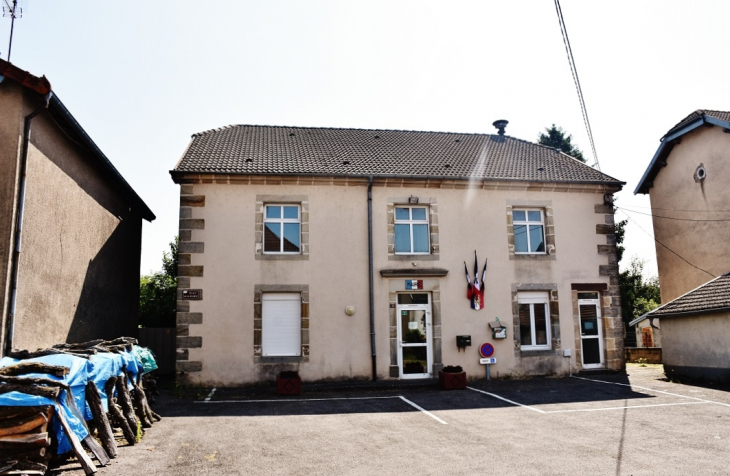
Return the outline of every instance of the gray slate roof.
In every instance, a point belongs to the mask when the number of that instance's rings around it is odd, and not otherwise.
[[[730,122],[730,112],[699,109],[693,112],[683,119],[668,131],[663,137],[666,137],[681,129],[683,127],[702,117],[703,115],[715,118],[723,121]]]
[[[548,182],[602,183],[621,186],[623,182],[604,174],[554,149],[511,137],[498,135],[386,130],[288,127],[278,126],[234,125],[193,135],[191,143],[172,174],[188,172],[195,173],[378,176],[465,179],[472,178]]]
[[[730,310],[730,273],[729,273],[716,278],[701,286],[663,305],[648,313],[646,317],[667,317],[676,315],[691,314],[696,314],[724,310]]]

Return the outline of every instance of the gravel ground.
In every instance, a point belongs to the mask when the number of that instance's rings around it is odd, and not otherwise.
[[[727,457],[730,452],[730,393],[725,389],[687,385],[664,380],[662,366],[630,366],[626,374],[603,374],[586,377],[474,381],[466,391],[443,392],[431,387],[402,387],[310,388],[302,397],[276,398],[268,388],[218,390],[207,403],[161,395],[154,408],[165,418],[148,431],[139,445],[120,447],[119,456],[96,474],[104,475],[337,474],[369,475],[376,474],[520,474],[705,475],[730,473]],[[66,465],[50,474],[74,476],[84,474],[77,465]],[[199,395],[208,395],[211,389],[203,389]]]

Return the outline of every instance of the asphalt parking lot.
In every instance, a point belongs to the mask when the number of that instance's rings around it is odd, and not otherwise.
[[[110,475],[289,474],[541,474],[601,474],[624,475],[661,474],[730,474],[730,393],[724,390],[667,382],[660,367],[631,367],[626,374],[519,380],[473,381],[467,390],[446,392],[433,388],[349,389],[309,392],[299,397],[280,398],[259,390],[254,395],[238,389],[203,390],[200,401],[178,400],[162,395],[155,409],[165,418],[146,433],[142,442],[132,447],[121,447],[119,456],[96,474]],[[73,464],[53,473],[60,475],[84,474]]]

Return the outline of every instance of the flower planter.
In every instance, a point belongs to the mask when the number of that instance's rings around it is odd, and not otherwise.
[[[466,377],[466,372],[453,373],[440,371],[439,374],[439,385],[442,390],[455,390],[466,389],[467,380]]]
[[[277,377],[277,395],[281,396],[284,395],[301,395],[301,377],[297,375],[296,377]]]

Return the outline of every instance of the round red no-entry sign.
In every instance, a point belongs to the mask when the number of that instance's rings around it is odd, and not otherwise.
[[[491,357],[494,353],[494,348],[492,344],[490,343],[485,343],[480,346],[479,351],[481,356],[485,358]]]

